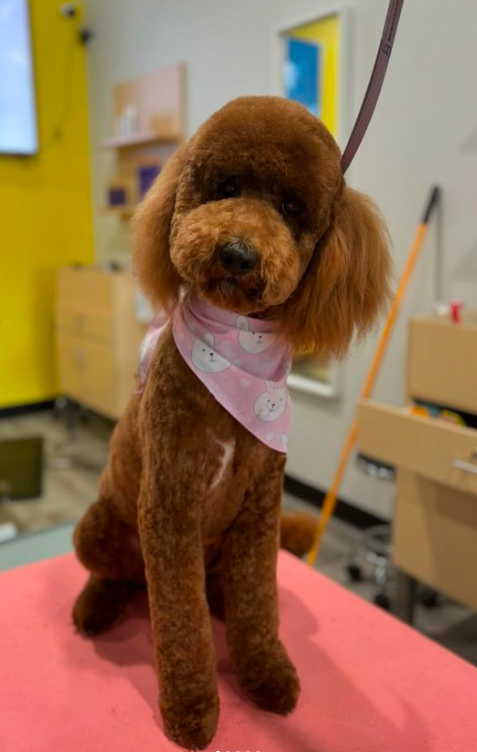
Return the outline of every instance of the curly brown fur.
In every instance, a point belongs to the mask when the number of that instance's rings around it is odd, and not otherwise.
[[[283,715],[294,709],[299,693],[299,680],[278,635],[276,561],[280,532],[280,507],[285,457],[261,443],[221,407],[185,363],[176,347],[170,326],[158,343],[144,391],[134,396],[113,435],[109,463],[100,482],[99,499],[80,522],[75,533],[76,554],[92,574],[74,609],[75,624],[85,634],[107,628],[119,614],[133,591],[147,579],[160,691],[160,705],[167,733],[186,748],[206,747],[215,734],[219,705],[209,606],[225,615],[228,641],[241,686],[255,704]],[[209,119],[191,140],[172,157],[137,212],[134,222],[136,268],[142,287],[156,304],[172,310],[184,281],[215,304],[234,311],[278,320],[282,334],[296,347],[342,356],[354,335],[366,332],[387,300],[390,264],[383,224],[370,200],[347,188],[341,174],[339,149],[325,127],[300,105],[280,98],[259,97],[236,99]],[[221,248],[228,243],[241,245],[256,255],[257,264],[247,275],[235,276],[222,264]],[[308,526],[283,520],[282,543],[301,552],[310,544]],[[222,473],[223,445],[233,446],[233,458]]]

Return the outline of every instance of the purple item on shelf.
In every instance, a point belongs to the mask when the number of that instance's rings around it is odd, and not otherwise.
[[[140,166],[138,171],[139,177],[139,192],[140,198],[143,198],[149,189],[151,187],[160,171],[159,165],[153,164],[148,165]]]
[[[108,206],[122,206],[127,204],[127,196],[125,188],[115,187],[108,190]]]

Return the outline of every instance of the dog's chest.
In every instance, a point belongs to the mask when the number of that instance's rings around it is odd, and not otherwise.
[[[209,470],[207,487],[203,504],[202,527],[204,538],[206,539],[222,534],[231,524],[240,512],[247,491],[254,483],[262,467],[263,457],[269,450],[258,442],[252,437],[242,435],[243,428],[225,438],[215,436],[209,445]]]
[[[209,464],[206,482],[205,493],[203,501],[202,526],[204,537],[209,538],[222,533],[235,518],[240,508],[243,495],[239,493],[237,474],[234,460],[236,449],[236,439],[234,435],[226,438],[214,438],[210,445]]]
[[[220,489],[221,485],[230,481],[230,477],[232,472],[235,447],[235,436],[227,440],[216,440],[219,455],[218,458],[218,465],[210,483],[209,491],[212,492],[216,489]]]

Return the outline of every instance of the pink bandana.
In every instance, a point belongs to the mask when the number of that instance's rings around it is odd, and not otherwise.
[[[286,453],[289,428],[290,410],[289,397],[286,382],[291,365],[291,348],[276,332],[277,323],[239,315],[214,306],[195,294],[185,293],[175,310],[173,318],[173,336],[178,349],[187,364],[215,398],[229,413],[263,443],[279,452]],[[154,319],[140,350],[139,373],[143,387],[158,339],[167,322],[163,313]]]

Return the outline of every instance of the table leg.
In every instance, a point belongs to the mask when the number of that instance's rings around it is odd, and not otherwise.
[[[412,626],[414,619],[415,598],[416,586],[416,580],[412,577],[399,570],[397,571],[397,594],[395,610],[395,615],[408,624]]]

